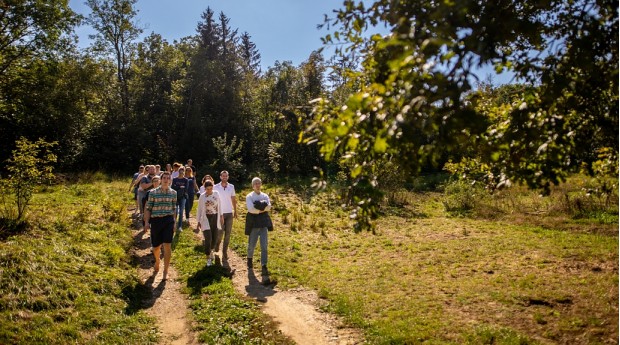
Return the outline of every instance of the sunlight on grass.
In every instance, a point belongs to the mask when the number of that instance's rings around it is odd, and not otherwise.
[[[35,194],[28,219],[31,227],[26,234],[11,237],[0,244],[0,343],[39,343],[44,344],[90,343],[107,344],[130,343],[153,344],[157,342],[157,331],[153,326],[153,320],[140,311],[140,302],[146,291],[129,264],[128,250],[132,241],[126,217],[106,217],[102,206],[108,199],[110,204],[124,205],[126,196],[121,192],[126,183],[101,183],[73,186],[59,186],[47,187],[44,193]]]
[[[511,208],[503,204],[498,197],[487,199],[495,211],[491,217],[480,217],[480,207],[472,212],[475,217],[450,217],[444,208],[441,194],[431,192],[396,195],[404,205],[380,219],[377,224],[377,235],[366,233],[354,234],[347,219],[338,216],[339,208],[331,204],[325,193],[308,196],[306,190],[301,194],[293,188],[279,187],[278,212],[274,211],[275,231],[270,234],[270,268],[284,289],[300,286],[314,289],[331,302],[326,308],[344,316],[348,322],[365,330],[368,342],[380,344],[416,343],[533,344],[540,342],[565,342],[580,337],[581,343],[604,342],[618,337],[618,251],[617,222],[603,229],[598,221],[573,220],[570,214],[556,216],[551,222],[542,216],[523,215],[533,209],[548,209],[547,202],[534,193],[518,189],[514,195],[503,194],[501,198],[513,200],[513,205],[530,205]],[[236,222],[233,240],[238,248],[245,252],[242,222]],[[280,210],[291,210],[285,223]],[[320,220],[325,223],[322,232],[315,226]],[[288,222],[296,224],[293,230]]]

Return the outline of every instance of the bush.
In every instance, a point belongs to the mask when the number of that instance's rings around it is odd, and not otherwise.
[[[452,215],[461,216],[466,215],[471,213],[487,195],[487,192],[480,186],[478,184],[463,180],[459,180],[455,181],[449,182],[444,186],[444,194],[445,198],[442,202],[447,212]]]
[[[8,186],[15,198],[15,202],[17,207],[17,213],[16,218],[20,220],[24,218],[26,210],[29,204],[36,186],[43,183],[53,180],[54,177],[52,172],[53,168],[52,164],[56,162],[57,158],[52,152],[53,147],[58,143],[56,142],[48,143],[41,139],[33,143],[26,138],[22,137],[15,142],[16,147],[12,152],[12,157],[7,160],[7,169],[9,173],[8,182]]]

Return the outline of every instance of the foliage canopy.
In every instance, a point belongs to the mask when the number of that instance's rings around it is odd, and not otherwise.
[[[475,0],[430,2],[382,0],[371,2],[347,1],[334,17],[325,23],[338,29],[325,38],[326,43],[343,43],[340,53],[344,55],[361,54],[365,57],[354,81],[361,86],[341,105],[324,98],[316,104],[314,121],[306,133],[306,142],[318,141],[325,158],[347,162],[354,185],[364,186],[356,200],[358,217],[363,228],[376,213],[376,188],[380,183],[379,167],[386,161],[393,161],[406,172],[416,173],[428,162],[438,163],[444,154],[470,148],[476,151],[481,162],[489,165],[496,184],[509,180],[526,183],[531,187],[548,190],[551,184],[559,184],[570,171],[583,167],[590,172],[597,159],[597,149],[609,148],[614,158],[618,151],[618,1],[579,0],[575,1],[500,1],[488,2]],[[506,70],[533,87],[524,89],[511,104],[491,109],[480,106],[481,98],[472,93],[475,68],[492,64],[498,72]],[[390,30],[390,35],[366,35],[367,29],[382,24]]]

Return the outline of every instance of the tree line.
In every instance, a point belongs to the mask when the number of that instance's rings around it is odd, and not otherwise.
[[[92,13],[85,18],[73,12],[65,1],[55,0],[44,3],[29,0],[8,3],[1,8],[0,79],[0,137],[5,144],[0,150],[0,159],[5,162],[19,137],[57,143],[57,170],[100,170],[126,173],[147,162],[165,163],[192,158],[201,172],[228,169],[236,178],[252,172],[274,173],[273,166],[282,174],[309,174],[320,161],[317,148],[297,142],[301,128],[297,118],[310,115],[309,101],[323,95],[327,90],[324,74],[327,65],[320,52],[314,52],[298,67],[287,61],[277,63],[263,72],[260,66],[260,53],[248,32],[241,33],[230,25],[230,18],[209,8],[202,13],[194,34],[171,43],[155,32],[138,41],[142,30],[137,24],[136,0],[87,0]],[[80,24],[89,25],[95,30],[88,48],[78,49],[74,29]]]
[[[369,228],[384,190],[401,184],[421,172],[445,169],[459,176],[485,183],[490,191],[519,182],[546,192],[574,172],[618,176],[618,1],[574,0],[480,2],[476,0],[445,2],[343,1],[341,8],[324,22],[332,31],[323,40],[340,48],[326,60],[318,49],[298,66],[279,61],[263,72],[260,67],[260,53],[250,34],[231,27],[228,16],[206,8],[194,34],[170,43],[155,32],[138,41],[142,30],[137,25],[136,0],[86,0],[93,13],[85,19],[70,10],[66,0],[6,2],[0,9],[0,140],[0,159],[7,161],[18,137],[55,142],[58,170],[102,170],[127,173],[142,162],[170,162],[191,157],[202,174],[214,169],[228,169],[234,177],[254,173],[293,176],[312,174],[316,166],[332,177],[339,172],[350,187],[347,197],[361,228]],[[513,73],[518,83],[498,87],[475,79],[475,69],[487,65]],[[90,48],[77,49],[74,28],[84,22],[95,29]],[[388,35],[368,34],[378,24],[388,29]]]

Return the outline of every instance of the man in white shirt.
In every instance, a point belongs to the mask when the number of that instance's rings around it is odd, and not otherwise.
[[[252,185],[253,191],[246,196],[246,204],[248,211],[247,217],[252,217],[249,226],[246,222],[245,234],[248,235],[247,263],[248,269],[253,269],[253,255],[257,243],[260,239],[262,276],[267,277],[262,283],[267,283],[270,281],[268,277],[269,273],[267,266],[268,258],[268,231],[273,225],[268,213],[271,208],[271,204],[269,196],[261,191],[262,182],[260,178],[256,177],[252,179]]]
[[[220,194],[222,213],[224,218],[224,222],[222,225],[222,233],[219,234],[215,248],[215,251],[219,251],[220,244],[223,238],[222,258],[225,262],[228,258],[227,252],[229,244],[232,228],[233,218],[237,218],[237,205],[235,189],[234,185],[228,183],[229,173],[225,170],[220,173],[220,180],[222,181],[214,186],[214,190]]]

